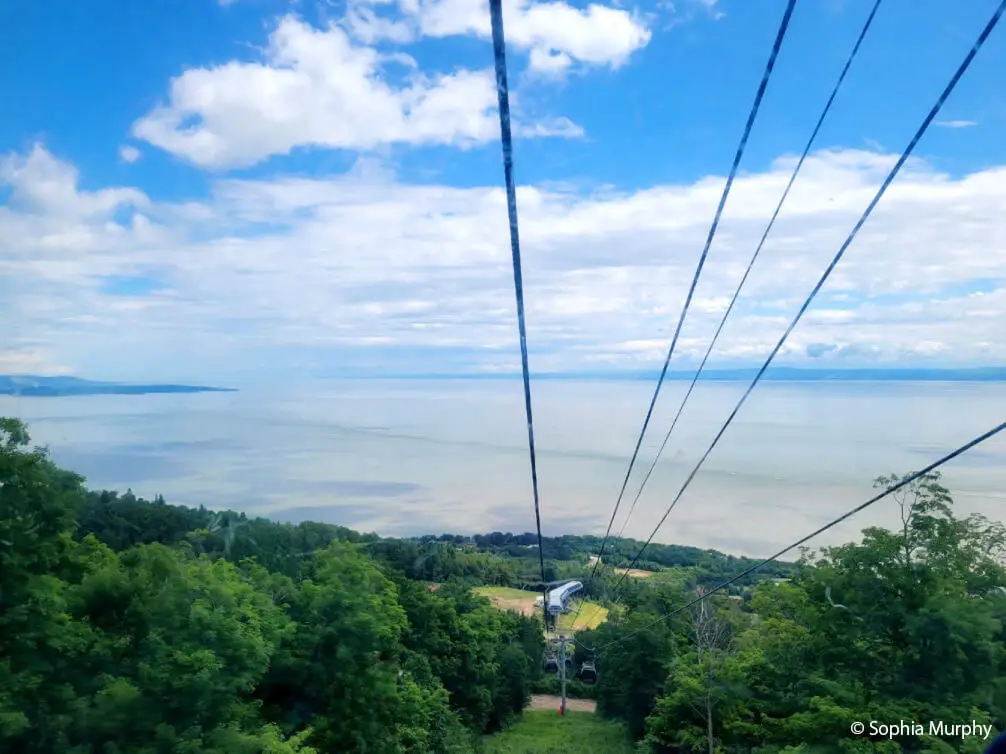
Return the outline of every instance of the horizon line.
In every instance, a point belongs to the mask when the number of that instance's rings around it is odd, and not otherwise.
[[[762,378],[766,381],[899,381],[1006,382],[1006,366],[948,367],[805,367],[779,366],[768,369]],[[328,374],[304,374],[298,376],[321,380],[514,380],[523,377],[519,370],[502,372],[347,372]],[[565,370],[530,372],[534,380],[650,381],[656,379],[660,370],[654,367],[649,369],[621,370]],[[179,379],[162,382],[111,382],[66,375],[0,374],[0,380],[48,380],[89,384],[93,386],[198,388],[213,391],[232,391],[238,388],[209,387],[205,382],[198,386]],[[753,379],[759,367],[723,367],[703,371],[699,378],[709,381],[736,381]],[[695,369],[668,370],[665,379],[673,381],[694,379]],[[282,383],[297,379],[298,375],[267,377],[268,382]]]
[[[1006,381],[1006,366],[985,366],[980,367],[852,367],[848,368],[796,367],[775,367],[766,371],[763,379],[767,381],[870,381]],[[498,380],[521,379],[521,371],[507,372],[452,372],[437,373],[357,374],[327,375],[329,379],[434,380]],[[593,380],[638,381],[657,379],[660,369],[655,368],[648,370],[531,372],[530,377],[537,380]],[[704,370],[699,378],[714,381],[734,381],[753,378],[758,372],[759,367],[736,367]],[[664,379],[679,381],[693,379],[696,370],[669,370]]]

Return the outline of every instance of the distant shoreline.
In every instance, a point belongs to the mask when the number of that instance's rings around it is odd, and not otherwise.
[[[1006,367],[992,367],[949,369],[812,369],[782,367],[766,371],[762,381],[770,382],[1006,382]],[[571,372],[531,373],[532,380],[580,381],[657,381],[659,370],[626,372]],[[512,380],[521,378],[521,373],[472,374],[455,373],[435,374],[365,375],[356,376],[346,375],[345,379],[412,380]],[[699,380],[708,382],[751,381],[757,374],[757,368],[704,370]],[[665,381],[692,381],[695,371],[668,371]]]
[[[990,367],[949,369],[873,368],[849,369],[816,369],[781,367],[766,371],[762,382],[803,384],[876,383],[936,383],[979,384],[1006,383],[1006,367]],[[39,398],[108,395],[153,395],[238,392],[238,388],[174,384],[136,384],[94,381],[73,377],[52,377],[21,375],[0,375],[0,396]],[[519,373],[484,373],[345,374],[307,377],[312,382],[337,381],[414,381],[418,382],[451,381],[483,382],[521,380]],[[531,379],[536,382],[656,382],[660,372],[647,370],[615,372],[562,372],[532,373]],[[706,383],[751,382],[758,372],[755,368],[705,370],[699,379]],[[695,371],[675,370],[667,372],[665,380],[669,382],[692,381]],[[280,389],[290,386],[290,381],[279,380],[276,384]]]
[[[50,377],[19,375],[0,375],[0,395],[39,398],[108,395],[188,394],[210,392],[237,392],[234,388],[169,384],[134,384],[99,382],[70,377]]]

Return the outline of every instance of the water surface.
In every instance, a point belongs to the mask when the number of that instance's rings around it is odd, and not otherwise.
[[[148,498],[160,492],[170,502],[240,510],[287,520],[317,519],[390,535],[532,530],[534,518],[520,381],[371,381],[312,382],[293,387],[207,394],[46,398],[0,397],[0,413],[28,420],[34,440],[49,445],[56,461],[85,475],[92,487],[126,489]],[[655,539],[711,547],[742,554],[765,555],[870,497],[876,475],[917,469],[1006,418],[1006,385],[991,383],[766,383],[759,385]],[[647,382],[541,382],[533,386],[543,520],[546,534],[604,532],[654,385]],[[700,383],[624,533],[641,538],[648,534],[746,387],[746,383]],[[961,513],[977,512],[1006,520],[1006,438],[996,438],[946,467],[945,478]],[[617,531],[687,384],[674,381],[665,386],[616,527]],[[866,525],[894,523],[895,507],[884,501],[821,541],[846,541]]]

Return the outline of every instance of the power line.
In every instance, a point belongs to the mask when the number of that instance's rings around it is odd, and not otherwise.
[[[687,313],[712,242],[719,224],[725,204],[737,172],[783,41],[797,0],[788,0],[786,8],[752,106],[725,185],[701,254],[652,398],[648,409],[606,531],[590,577],[593,578],[599,565],[624,493],[637,457],[663,383]]]
[[[792,321],[715,437],[687,478],[663,516],[629,566],[630,571],[635,565],[725,432],[754,388],[758,383],[786,340],[824,284],[918,143],[999,21],[1006,7],[1006,0],[1003,0],[928,114],[868,206]],[[625,578],[624,573],[615,586],[616,590]]]
[[[589,651],[598,652],[617,644],[688,609],[779,558],[829,529],[845,521],[868,507],[908,485],[1006,429],[1006,422],[1003,422],[922,469],[906,477],[902,480],[830,522],[786,547],[770,557],[748,568],[697,598],[668,613],[638,629]]]
[[[490,8],[503,157],[516,303],[522,363],[523,385],[527,425],[533,497],[542,583],[546,582],[536,461],[525,320],[516,195],[513,167],[513,149],[510,116],[505,48],[501,0],[490,0]],[[547,588],[543,586],[544,609],[547,615]]]
[[[800,158],[751,258],[728,307],[721,320],[697,371],[692,380],[667,433],[650,466],[637,492],[618,536],[621,537],[652,474],[683,412],[685,407],[729,317],[761,251],[794,184],[828,114],[879,8],[882,0],[876,0],[853,48],[835,84]]]

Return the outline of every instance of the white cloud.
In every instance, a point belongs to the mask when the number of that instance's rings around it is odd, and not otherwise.
[[[652,34],[639,14],[594,3],[581,10],[565,2],[535,2],[531,0],[508,0],[502,3],[507,45],[530,51],[530,69],[555,74],[569,67],[574,60],[587,65],[606,65],[616,69],[625,64],[633,53],[647,45]],[[409,41],[420,36],[438,38],[457,36],[491,37],[491,28],[487,3],[480,0],[398,0],[392,4],[387,1],[360,0],[351,4],[346,21],[353,33],[366,43],[384,39],[397,42]],[[396,17],[378,16],[374,10],[374,6],[394,6]]]
[[[538,48],[531,49],[529,61],[529,66],[531,70],[548,75],[557,75],[565,72],[572,66],[573,62],[572,58],[568,54],[561,52],[554,52]]]
[[[498,138],[497,99],[493,72],[464,70],[429,77],[412,70],[401,85],[390,84],[381,68],[390,59],[401,63],[403,55],[388,56],[354,43],[338,25],[321,31],[289,16],[271,34],[265,63],[231,62],[217,67],[191,69],[171,81],[169,103],[154,110],[134,124],[133,135],[202,166],[218,168],[252,165],[271,155],[285,155],[295,148],[315,146],[361,150],[397,143],[428,145],[443,144],[464,147]],[[564,118],[560,129],[549,123],[522,123],[518,117],[516,133],[528,136],[577,135],[583,131]]]
[[[135,163],[140,158],[141,154],[139,150],[135,146],[125,145],[120,148],[119,153],[120,159],[128,163]]]
[[[0,316],[19,327],[0,334],[0,354],[29,352],[85,374],[111,377],[195,378],[276,369],[288,359],[416,371],[487,368],[513,362],[516,335],[505,200],[501,189],[403,185],[386,172],[365,167],[331,179],[218,180],[210,201],[171,203],[152,201],[136,188],[79,189],[75,169],[38,147],[0,161],[0,179],[12,189],[9,207],[0,207]],[[1006,325],[1006,168],[992,168],[954,179],[913,160],[895,183],[789,341],[784,356],[792,363],[1005,363]],[[633,368],[661,363],[724,179],[711,177],[689,185],[658,186],[621,196],[521,186],[519,196],[529,339],[536,369]],[[850,150],[819,152],[809,160],[721,339],[715,359],[756,363],[768,353],[871,197],[894,156]],[[675,364],[694,363],[702,354],[786,179],[793,160],[785,157],[767,172],[738,178],[681,338]],[[156,293],[125,297],[104,291],[102,278],[156,278]]]
[[[569,138],[576,138],[584,135],[584,129],[567,118],[554,118],[528,125],[518,124],[515,130],[516,136],[533,137],[542,137],[555,136]]]
[[[72,165],[58,160],[40,145],[36,144],[28,155],[11,154],[0,159],[0,184],[9,185],[13,190],[9,205],[23,213],[14,216],[23,219],[31,215],[40,215],[48,218],[66,216],[77,218],[105,217],[121,205],[145,206],[149,201],[143,192],[130,188],[114,188],[91,192],[81,192],[77,190],[78,172]]]
[[[948,121],[936,121],[934,125],[942,127],[958,129],[956,128],[965,128],[979,126],[978,122],[969,120],[952,120]]]
[[[345,22],[355,38],[365,44],[370,45],[384,41],[402,44],[414,41],[416,34],[415,26],[405,19],[391,19],[377,15],[372,6],[362,3],[351,3]]]
[[[721,10],[717,0],[658,0],[658,7],[669,14],[670,18],[667,28],[672,29],[692,21],[698,16],[703,15],[714,21],[718,21],[725,17],[726,13]]]
[[[24,347],[11,347],[9,348],[0,348],[0,374],[36,374],[55,375],[70,374],[71,370],[60,364],[53,354],[36,349]]]

